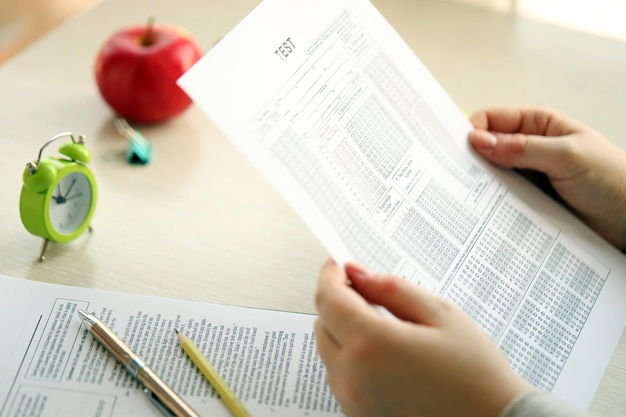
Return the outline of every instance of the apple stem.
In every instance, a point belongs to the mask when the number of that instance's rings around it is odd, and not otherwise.
[[[144,46],[150,46],[154,44],[155,43],[153,27],[154,25],[154,17],[150,17],[148,20],[145,33],[141,41],[141,45]]]

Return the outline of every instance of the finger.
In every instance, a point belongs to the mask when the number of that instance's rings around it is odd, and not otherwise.
[[[576,145],[571,136],[559,137],[548,137],[518,133],[512,134],[477,130],[471,131],[468,137],[469,141],[476,151],[491,162],[499,166],[507,168],[530,169],[546,173],[553,178],[561,178],[569,175],[567,167],[571,167],[572,158],[575,158]]]
[[[349,286],[345,270],[333,261],[327,261],[321,270],[315,297],[315,302],[320,318],[329,334],[336,340],[338,344],[342,345],[344,340],[359,332],[370,331],[370,323],[379,314],[356,292]]]
[[[328,258],[322,267],[319,275],[316,293],[315,301],[318,308],[323,304],[334,299],[333,297],[337,291],[338,292],[343,294],[349,287],[348,279],[343,268],[336,263],[332,258]]]
[[[334,368],[340,349],[340,347],[338,343],[327,330],[320,319],[317,319],[314,326],[317,348],[319,354],[326,367],[330,369]]]
[[[375,274],[356,264],[347,264],[346,269],[348,276],[351,280],[353,288],[369,302],[384,307],[395,316],[403,320],[426,325],[437,325],[441,323],[449,307],[448,303],[414,284],[395,276],[389,275]]]
[[[566,115],[556,110],[547,108],[533,107],[506,106],[481,110],[471,115],[469,120],[477,129],[507,133],[519,133],[546,136],[561,136],[586,130],[585,126]]]

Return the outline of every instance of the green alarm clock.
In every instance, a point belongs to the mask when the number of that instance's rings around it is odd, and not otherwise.
[[[91,230],[90,222],[95,211],[97,196],[97,189],[95,177],[88,165],[91,160],[91,153],[84,143],[84,136],[75,137],[71,132],[64,132],[55,136],[43,145],[36,160],[27,163],[23,173],[23,185],[20,197],[20,214],[23,225],[32,234],[44,238],[38,260],[45,261],[45,252],[50,242],[68,242],[78,237],[87,229]],[[42,157],[43,150],[51,143],[63,138],[72,139],[60,147],[59,152],[63,157]]]

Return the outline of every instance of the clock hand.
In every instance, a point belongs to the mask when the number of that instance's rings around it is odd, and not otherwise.
[[[63,196],[63,197],[67,197],[70,192],[72,188],[76,182],[77,181],[76,178],[73,178],[71,183],[67,190]]]
[[[59,183],[57,186],[56,192],[57,190],[58,194],[57,196],[52,196],[52,198],[57,204],[61,204],[65,203],[66,199],[65,198],[62,194],[62,191]]]
[[[69,197],[65,198],[63,198],[64,202],[68,201],[74,198],[82,196],[82,193],[79,193],[75,194]]]

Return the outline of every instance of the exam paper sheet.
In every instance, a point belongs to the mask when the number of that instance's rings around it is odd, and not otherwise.
[[[317,354],[313,332],[314,316],[308,315],[193,302],[56,285],[0,276],[0,333],[3,341],[0,345],[0,417],[117,417],[161,415],[129,374],[81,325],[77,310],[82,309],[96,314],[202,416],[231,417],[231,413],[180,347],[174,328],[182,331],[195,342],[254,416],[341,416],[339,408],[326,383],[325,369]]]
[[[557,204],[513,174],[495,170],[476,157],[467,146],[466,137],[472,127],[430,73],[371,4],[365,0],[266,0],[179,80],[180,85],[287,200],[337,261],[357,260],[374,270],[398,274],[458,304],[486,330],[506,355],[514,369],[539,389],[551,391],[576,406],[587,409],[624,326],[626,316],[625,259]]]

